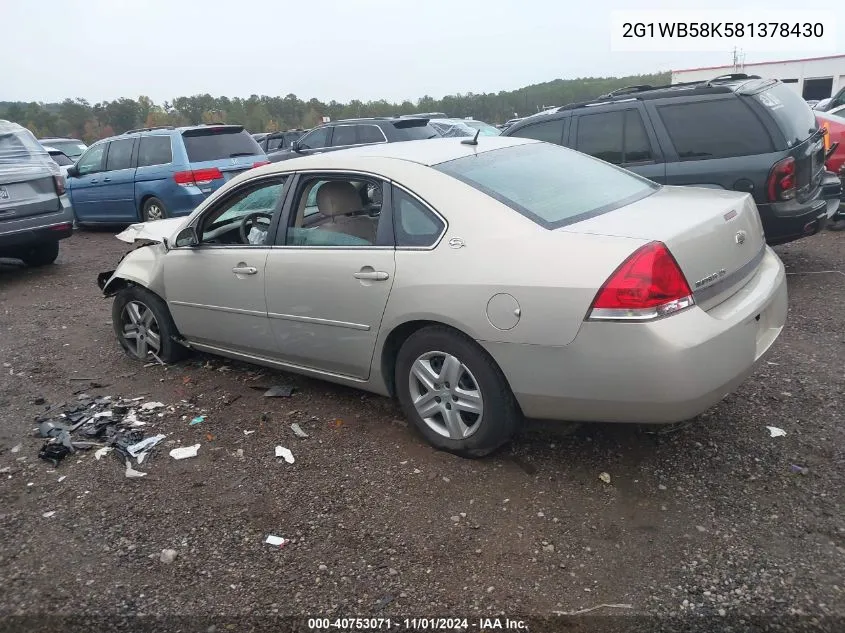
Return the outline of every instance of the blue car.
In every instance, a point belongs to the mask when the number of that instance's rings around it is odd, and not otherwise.
[[[187,215],[210,194],[230,179],[246,170],[268,163],[266,154],[248,132],[238,125],[198,125],[187,127],[166,127],[131,130],[121,135],[99,141],[89,147],[68,171],[67,188],[79,224],[118,223],[153,220]]]

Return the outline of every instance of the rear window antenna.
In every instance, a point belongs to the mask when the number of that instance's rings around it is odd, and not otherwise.
[[[462,140],[461,142],[462,144],[471,145],[478,145],[477,140],[480,132],[480,128],[479,128],[472,139],[467,138]]]

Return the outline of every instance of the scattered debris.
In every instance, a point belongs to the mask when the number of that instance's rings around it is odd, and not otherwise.
[[[598,477],[602,482],[606,484],[610,484],[611,482],[611,478],[610,474],[606,472],[601,472]]]
[[[291,397],[294,391],[294,387],[290,385],[274,385],[265,391],[264,397]]]
[[[161,553],[159,558],[160,562],[165,564],[169,564],[173,563],[176,559],[178,555],[178,551],[171,549],[163,549]]]
[[[772,426],[766,426],[772,438],[777,437],[786,436],[786,431],[780,428]]]
[[[57,482],[60,483],[64,480],[65,480],[67,476],[65,475],[63,475],[58,478]]]
[[[50,518],[56,514],[56,511],[47,511],[49,512],[44,512],[42,515],[42,517],[46,518]]]
[[[256,430],[244,430],[243,432],[245,436],[248,436],[256,432],[254,431]]]
[[[18,453],[22,448],[24,446],[20,443],[16,445],[11,449],[11,453]]]
[[[206,415],[201,415],[192,419],[189,425],[196,425],[201,423],[206,419]]]
[[[38,456],[39,458],[49,462],[55,467],[59,466],[59,462],[67,456],[72,450],[63,444],[57,443],[53,443],[52,441],[46,443],[40,450]]]
[[[126,467],[125,476],[128,478],[139,478],[143,477],[147,475],[147,473],[138,471],[132,468],[131,461],[127,459],[125,463]]]
[[[167,436],[160,434],[158,435],[149,437],[139,442],[127,447],[126,450],[131,456],[137,458],[140,453],[144,452],[153,447]]]
[[[152,401],[151,402],[147,402],[143,404],[140,408],[145,411],[149,411],[165,407],[164,403]]]
[[[268,535],[265,541],[265,543],[275,546],[283,547],[287,544],[288,540],[282,537],[273,535]]]
[[[279,458],[283,458],[287,463],[292,464],[295,462],[294,457],[292,453],[288,448],[281,446],[275,446],[275,456]]]
[[[191,446],[177,448],[170,451],[170,456],[177,460],[180,460],[197,456],[200,444],[196,444]]]
[[[94,455],[96,460],[99,460],[104,457],[114,449],[109,446],[105,446],[95,451]]]
[[[293,423],[290,428],[291,428],[295,435],[301,438],[308,438],[309,436],[300,426],[298,423]]]
[[[794,464],[793,463],[790,467],[791,472],[796,474],[805,475],[809,475],[809,468]]]

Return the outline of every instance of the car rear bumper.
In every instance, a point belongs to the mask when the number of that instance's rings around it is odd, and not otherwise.
[[[821,190],[819,196],[806,203],[799,203],[794,201],[779,203],[757,204],[768,245],[782,244],[813,235],[823,229],[828,219],[827,210],[827,201],[822,197]]]
[[[72,208],[68,205],[59,212],[14,220],[5,220],[0,223],[0,249],[5,249],[31,245],[64,239],[72,235],[74,218]]]
[[[784,266],[769,247],[756,275],[731,298],[707,312],[697,307],[648,324],[585,322],[571,344],[559,347],[481,342],[502,369],[525,415],[530,418],[576,421],[671,423],[692,418],[719,402],[748,377],[757,361],[777,339],[785,323],[787,310],[787,292]]]

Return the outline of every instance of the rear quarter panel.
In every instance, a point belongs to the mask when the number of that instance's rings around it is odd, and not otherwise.
[[[477,340],[542,345],[566,345],[575,338],[596,292],[620,263],[644,241],[635,239],[597,235],[581,235],[545,229],[505,205],[454,179],[430,168],[408,162],[399,173],[394,173],[395,180],[413,192],[447,219],[449,227],[433,250],[397,249],[395,279],[382,324],[382,335],[405,322],[415,320],[433,320],[452,325]],[[507,330],[495,328],[488,318],[487,307],[492,297],[501,293],[510,294],[519,305],[520,315],[517,325]],[[452,238],[460,238],[466,245],[455,249],[448,244]]]

